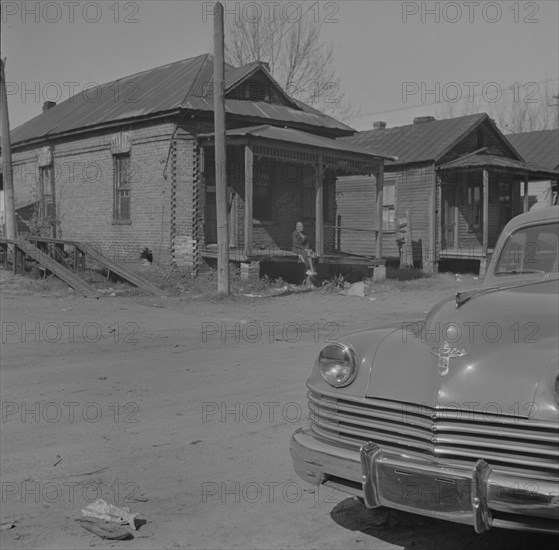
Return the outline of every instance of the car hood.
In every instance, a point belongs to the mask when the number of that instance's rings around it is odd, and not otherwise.
[[[557,374],[558,344],[557,328],[559,312],[558,281],[553,280],[491,291],[473,296],[457,308],[455,299],[444,300],[431,310],[424,323],[403,324],[400,330],[391,333],[381,343],[376,351],[370,373],[367,396],[435,407],[471,409],[531,418],[536,412],[535,398],[542,395],[541,384],[552,387]],[[558,419],[556,401],[551,399],[550,410],[542,414]],[[446,364],[444,356],[450,356]]]

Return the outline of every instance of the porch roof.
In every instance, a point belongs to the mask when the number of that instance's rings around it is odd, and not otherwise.
[[[559,179],[559,171],[547,170],[532,163],[521,162],[510,158],[498,155],[485,153],[483,151],[479,151],[465,155],[438,167],[438,170],[449,170],[471,168],[469,169],[481,168],[491,168],[511,171],[516,172],[519,176],[528,175],[545,179]]]
[[[328,138],[312,134],[291,128],[284,128],[268,125],[254,126],[228,130],[226,134],[228,144],[255,142],[279,142],[302,147],[318,154],[321,150],[329,156],[339,156],[340,153],[353,156],[356,160],[368,161],[394,160],[398,158],[385,153],[375,152]],[[213,144],[215,133],[199,134],[198,137],[202,143]]]

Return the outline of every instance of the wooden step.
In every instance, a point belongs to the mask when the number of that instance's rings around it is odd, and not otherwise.
[[[87,283],[80,277],[76,274],[63,266],[55,260],[40,250],[32,243],[23,239],[18,239],[14,241],[15,246],[21,250],[26,256],[34,260],[49,271],[86,297],[97,297],[102,296],[100,292],[92,286]]]

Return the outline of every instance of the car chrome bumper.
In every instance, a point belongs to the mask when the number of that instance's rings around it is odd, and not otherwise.
[[[478,460],[470,469],[453,467],[383,451],[373,441],[366,444],[358,451],[322,442],[314,437],[309,430],[299,429],[293,434],[290,447],[296,473],[304,480],[314,485],[325,484],[362,498],[368,508],[384,506],[440,519],[473,525],[476,532],[482,533],[494,527],[499,527],[545,533],[559,533],[559,485],[557,481],[537,478],[528,478],[493,471],[484,460]]]

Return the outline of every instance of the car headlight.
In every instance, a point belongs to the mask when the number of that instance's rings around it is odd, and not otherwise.
[[[354,379],[357,373],[357,359],[354,350],[350,347],[341,343],[337,343],[326,346],[320,353],[318,360],[321,374],[326,381],[334,387],[343,387],[349,385]]]

